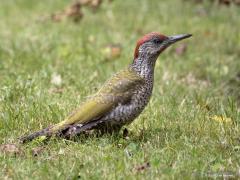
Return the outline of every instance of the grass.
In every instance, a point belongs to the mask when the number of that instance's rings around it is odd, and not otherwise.
[[[159,57],[155,70],[155,83],[153,95],[150,103],[141,115],[128,127],[130,134],[128,138],[107,135],[100,137],[82,138],[75,142],[58,139],[52,139],[46,144],[39,142],[34,142],[21,146],[23,153],[14,156],[7,153],[0,153],[0,179],[97,179],[101,178],[108,179],[171,179],[214,178],[228,175],[237,178],[240,172],[240,130],[239,91],[240,85],[238,76],[240,68],[240,35],[239,31],[240,21],[240,9],[236,6],[220,6],[208,3],[196,4],[190,1],[171,0],[169,1],[149,0],[114,1],[110,3],[104,2],[99,10],[95,14],[84,8],[84,17],[81,22],[76,24],[68,20],[58,23],[49,20],[41,21],[47,15],[65,8],[69,2],[60,0],[48,1],[9,0],[1,1],[0,16],[0,144],[15,142],[20,136],[57,122],[65,117],[88,95],[96,91],[106,79],[119,70],[127,66],[132,60],[133,52],[136,41],[142,34],[152,31],[159,31],[168,35],[183,33],[191,33],[195,36],[188,40],[175,45],[167,50]],[[101,48],[110,43],[121,43],[123,50],[120,58],[105,63]],[[60,74],[63,82],[59,88],[50,82],[53,74]],[[181,55],[175,54],[175,48],[180,47],[182,43],[187,43],[187,51]],[[36,157],[32,156],[32,149],[43,145],[45,150]],[[49,93],[52,88],[61,89],[62,93]],[[148,162],[150,167],[143,166]],[[142,165],[142,170],[136,170]]]

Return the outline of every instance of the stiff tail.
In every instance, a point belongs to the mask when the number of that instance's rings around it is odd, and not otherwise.
[[[50,129],[53,127],[51,125],[50,127],[43,129],[39,131],[33,133],[29,135],[21,137],[20,140],[21,143],[25,143],[33,140],[41,136],[43,136],[50,137],[52,134]]]
[[[49,138],[53,135],[55,135],[59,136],[63,138],[69,139],[70,138],[78,135],[82,132],[96,128],[98,125],[102,123],[102,121],[96,120],[95,120],[85,124],[76,124],[70,125],[60,124],[60,123],[49,127],[33,133],[29,135],[21,137],[20,140],[21,143],[25,143],[33,140],[39,137],[44,136],[47,138]]]
[[[65,120],[56,124],[41,130],[33,133],[29,135],[21,137],[20,140],[21,143],[25,143],[33,140],[39,137],[44,136],[47,138],[48,138],[55,134],[61,136],[62,133],[71,126],[68,121],[68,120],[69,119]]]

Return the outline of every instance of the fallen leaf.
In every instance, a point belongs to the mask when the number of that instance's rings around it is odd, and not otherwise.
[[[219,0],[218,3],[221,4],[226,5],[230,5],[231,4],[231,0]]]
[[[65,9],[64,13],[66,17],[68,17],[72,18],[74,22],[78,22],[83,16],[83,14],[81,10],[81,4],[80,2],[76,2],[74,3]]]
[[[4,153],[5,154],[9,154],[18,155],[22,154],[22,152],[20,148],[15,144],[4,144],[0,146],[0,152]]]
[[[92,0],[90,6],[95,12],[100,6],[102,2],[102,0]]]
[[[76,1],[68,6],[63,10],[59,12],[53,13],[50,17],[53,21],[58,22],[59,22],[65,19],[69,19],[73,21],[74,22],[78,22],[82,19],[84,15],[82,11],[82,7],[85,6],[90,7],[94,12],[99,8],[102,3],[102,0],[76,0]],[[46,19],[45,17],[44,19]]]
[[[83,16],[83,14],[81,10],[81,3],[77,1],[78,2],[75,2],[69,6],[64,9],[63,11],[54,13],[51,15],[51,19],[56,22],[59,22],[66,18],[70,18],[71,19],[75,22],[78,22]]]
[[[227,117],[220,116],[214,115],[215,116],[211,117],[211,119],[217,122],[222,123],[230,123],[231,124],[232,123],[232,119]]]
[[[42,152],[43,154],[43,152],[45,149],[45,147],[44,147],[40,146],[42,147],[37,147],[32,149],[32,155],[35,156],[39,156]]]
[[[119,57],[120,57],[122,49],[121,45],[119,44],[110,44],[106,46],[101,50],[102,55],[104,56],[106,60],[113,60]]]
[[[138,165],[135,167],[134,168],[135,171],[140,172],[145,170],[149,168],[150,168],[150,163],[148,162],[143,163],[145,164],[139,165]]]

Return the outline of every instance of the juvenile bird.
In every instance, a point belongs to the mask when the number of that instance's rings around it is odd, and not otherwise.
[[[141,113],[148,103],[152,94],[154,77],[154,71],[155,63],[159,55],[168,47],[172,44],[183,39],[191,37],[191,34],[187,34],[171,36],[166,36],[157,32],[152,32],[145,35],[137,41],[137,44],[135,49],[133,61],[127,69],[121,71],[108,80],[98,92],[80,105],[80,107],[63,121],[44,129],[24,137],[20,139],[23,143],[34,139],[39,136],[50,137],[54,135],[59,135],[65,138],[76,136],[88,130],[97,129],[103,132],[118,132],[122,126],[130,123]]]

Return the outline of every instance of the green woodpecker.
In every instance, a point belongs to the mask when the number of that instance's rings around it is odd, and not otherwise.
[[[127,69],[121,71],[108,80],[96,94],[81,104],[78,109],[64,120],[56,124],[42,130],[21,138],[22,142],[30,141],[37,137],[42,136],[49,137],[53,135],[59,135],[65,138],[72,137],[88,130],[97,129],[106,132],[118,132],[122,126],[130,123],[141,113],[148,103],[152,93],[153,88],[154,72],[155,63],[160,53],[172,44],[185,38],[189,38],[192,34],[187,34],[171,36],[166,36],[156,32],[152,32],[147,34],[140,39],[138,41],[135,49],[133,61]]]

